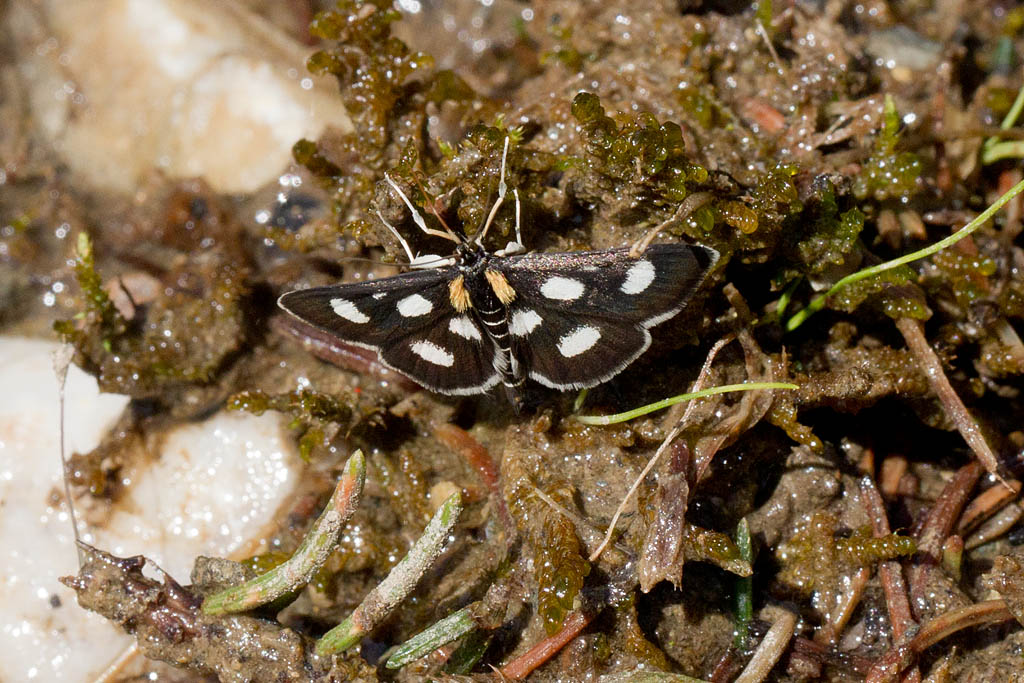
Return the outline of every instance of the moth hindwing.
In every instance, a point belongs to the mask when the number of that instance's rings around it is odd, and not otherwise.
[[[347,343],[377,351],[383,363],[433,391],[451,396],[484,393],[503,382],[511,399],[516,400],[527,377],[552,389],[565,390],[591,387],[611,379],[639,357],[651,343],[650,329],[680,313],[719,255],[712,249],[682,244],[655,244],[634,258],[627,248],[589,252],[507,255],[486,252],[477,242],[460,242],[453,258],[437,268],[416,270],[384,279],[289,292],[280,297],[279,305],[289,313]]]

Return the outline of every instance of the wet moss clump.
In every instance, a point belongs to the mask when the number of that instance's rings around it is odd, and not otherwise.
[[[885,560],[909,556],[916,552],[916,544],[913,538],[896,534],[874,537],[868,528],[857,529],[847,536],[837,536],[837,520],[835,516],[826,512],[815,512],[806,525],[778,548],[777,556],[782,564],[778,579],[793,588],[805,592],[836,589],[838,576],[863,567],[871,566]]]
[[[873,151],[862,166],[860,173],[853,178],[852,192],[856,198],[863,199],[871,198],[876,201],[895,199],[905,201],[921,190],[922,161],[914,152],[898,150],[900,119],[891,96],[887,95],[883,115],[883,127],[876,139]]]
[[[350,432],[356,423],[356,413],[352,408],[357,404],[353,396],[334,396],[306,389],[297,389],[284,394],[270,395],[262,391],[244,391],[231,396],[226,403],[227,409],[247,412],[259,415],[271,410],[293,416],[289,427],[299,432],[299,450],[301,458],[308,462],[317,448],[327,448],[338,434]]]
[[[674,122],[659,123],[653,115],[644,113],[623,121],[621,125],[607,115],[598,96],[584,92],[577,95],[572,101],[572,114],[581,128],[591,167],[618,184],[640,184],[651,198],[665,202],[680,202],[688,196],[694,186],[704,183],[709,179],[707,170],[691,162],[685,153],[685,147],[680,127]]]
[[[888,270],[848,285],[830,297],[829,304],[836,310],[852,312],[868,301],[880,307],[881,311],[891,318],[909,317],[922,320],[930,318],[931,314],[920,289],[915,285],[916,275],[909,267],[903,266]]]
[[[826,180],[820,191],[801,214],[798,220],[794,220],[787,224],[787,239],[785,245],[788,257],[798,265],[803,274],[819,274],[834,266],[853,265],[846,262],[854,254],[857,241],[864,226],[865,215],[856,207],[841,211],[834,186]],[[798,210],[795,194],[787,190],[784,195],[788,199],[791,209]]]
[[[361,132],[370,136],[373,146],[382,147],[388,140],[389,121],[395,104],[407,95],[408,83],[411,76],[433,66],[433,58],[424,53],[412,51],[400,40],[391,36],[391,24],[401,16],[389,3],[382,0],[339,0],[336,9],[318,13],[309,28],[315,37],[334,43],[332,47],[318,51],[309,58],[307,66],[312,74],[333,74],[342,86],[341,98],[349,114],[359,121]]]
[[[941,284],[955,299],[958,306],[965,310],[973,303],[991,296],[993,287],[988,279],[996,273],[996,264],[989,258],[976,254],[969,254],[955,248],[937,252],[931,259],[937,271],[934,277],[927,278],[925,286],[929,285],[927,280]]]
[[[246,267],[237,263],[224,249],[216,248],[195,252],[178,262],[164,278],[174,284],[146,305],[133,307],[133,318],[129,321],[116,309],[96,268],[92,245],[88,237],[81,237],[75,268],[76,276],[86,302],[84,313],[74,320],[57,321],[53,328],[76,349],[76,362],[96,376],[103,391],[126,394],[136,398],[169,398],[162,392],[212,383],[241,346],[245,338],[243,299],[249,292]]]
[[[424,154],[431,144],[425,136],[428,107],[450,105],[480,114],[496,110],[480,98],[464,80],[450,70],[434,70],[434,60],[427,54],[409,49],[403,41],[392,35],[392,24],[401,16],[385,0],[340,0],[335,8],[318,13],[310,29],[314,36],[328,42],[307,60],[311,73],[334,75],[341,89],[341,99],[356,129],[350,133],[330,133],[317,141],[302,139],[293,146],[293,157],[310,171],[332,196],[335,221],[330,225],[309,225],[294,236],[271,230],[269,236],[279,240],[283,247],[303,251],[335,246],[340,233],[347,231],[362,239],[374,232],[367,220],[376,186],[389,166],[403,166],[403,160],[416,159],[429,171],[432,157]]]
[[[549,635],[558,631],[568,614],[574,607],[574,603],[590,570],[590,565],[584,557],[573,523],[560,514],[550,512],[543,514],[539,532],[534,540],[535,553],[534,557],[535,577],[537,584],[537,610]],[[553,499],[562,503],[571,502],[571,497],[567,498],[568,491],[548,491]]]
[[[92,242],[87,232],[81,232],[78,237],[74,269],[76,279],[85,299],[85,309],[80,315],[85,327],[94,330],[101,347],[109,353],[115,341],[119,339],[125,334],[127,327],[126,321],[116,308],[102,285],[102,280],[96,269]],[[63,337],[65,341],[78,347],[86,344],[87,334],[72,321],[66,320],[54,323],[54,330]]]

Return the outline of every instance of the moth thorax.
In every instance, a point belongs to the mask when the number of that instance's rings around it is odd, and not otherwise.
[[[511,303],[516,297],[516,293],[503,274],[498,271],[491,269],[487,269],[484,274],[493,291],[502,304],[507,305]]]
[[[472,304],[469,293],[465,287],[464,275],[460,274],[449,282],[449,294],[452,305],[458,313],[462,313],[472,307]]]

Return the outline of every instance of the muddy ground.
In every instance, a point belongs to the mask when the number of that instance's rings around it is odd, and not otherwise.
[[[162,586],[140,574],[139,563],[95,553],[74,583],[82,603],[136,633],[143,654],[184,671],[229,680],[488,678],[647,680],[743,680],[1024,680],[1021,506],[1024,274],[1019,197],[970,235],[945,249],[835,291],[813,315],[798,314],[845,276],[935,243],[960,229],[1021,179],[1021,129],[1008,117],[1021,86],[1024,12],[1013,3],[842,2],[452,2],[394,14],[386,3],[343,1],[338,6],[262,3],[269,22],[318,49],[308,67],[335,76],[353,127],[295,143],[302,184],[267,203],[266,193],[219,193],[201,181],[153,176],[144,200],[80,185],[32,131],[31,108],[8,96],[2,150],[21,164],[0,185],[1,322],[8,333],[61,334],[103,388],[134,399],[115,438],[73,458],[72,485],[96,504],[121,496],[118,473],[134,455],[125,434],[151,434],[220,410],[279,411],[289,416],[309,473],[271,540],[277,551],[224,574],[201,572]],[[508,182],[521,199],[524,244],[532,251],[559,252],[627,247],[661,224],[656,241],[699,243],[722,255],[680,315],[654,328],[651,349],[616,377],[579,397],[532,385],[518,413],[500,392],[454,399],[422,391],[360,349],[345,346],[282,315],[274,301],[284,291],[394,273],[394,267],[347,259],[358,256],[402,264],[406,255],[375,212],[405,235],[415,252],[437,253],[451,246],[421,233],[383,177],[387,172],[435,225],[475,235],[494,202],[505,138],[509,138]],[[330,494],[345,459],[360,447],[367,455],[367,487],[347,533],[314,580],[287,608],[210,618],[198,609],[203,594],[279,562],[296,548]],[[318,656],[312,643],[347,616],[408,550],[436,509],[439,490],[461,489],[466,507],[444,553],[395,611],[345,654]],[[583,425],[573,415],[609,415],[688,391],[700,375],[702,386],[755,381],[789,382],[799,387],[711,397],[614,425]],[[398,669],[384,668],[386,652],[465,606],[475,620],[471,632]],[[499,250],[514,233],[511,201],[500,210],[486,246]],[[90,247],[41,228],[55,214],[91,237]],[[70,284],[55,306],[41,302],[54,277]],[[632,483],[657,451],[661,458],[629,498]],[[622,501],[613,542],[594,556]],[[286,8],[300,8],[314,18],[309,32]],[[254,221],[258,205],[274,209],[272,220]]]

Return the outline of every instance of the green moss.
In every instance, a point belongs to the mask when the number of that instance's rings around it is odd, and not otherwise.
[[[665,202],[678,203],[687,197],[694,186],[707,182],[708,171],[686,159],[681,129],[675,122],[659,123],[651,114],[643,113],[625,119],[620,125],[607,115],[598,97],[590,93],[582,92],[574,98],[571,110],[580,127],[589,157],[588,162],[591,168],[617,183],[639,183],[646,193]]]
[[[864,226],[865,216],[859,209],[855,208],[840,212],[834,189],[829,183],[815,198],[797,220],[787,222],[787,258],[799,264],[799,270],[804,274],[819,274],[833,266],[845,264],[849,255],[854,252],[858,238]]]
[[[728,571],[742,575],[749,575],[751,570],[750,566],[743,558],[739,548],[728,535],[687,523],[683,529],[682,544],[683,548],[682,555],[688,561],[706,561]]]
[[[753,209],[738,201],[726,200],[716,203],[715,208],[723,222],[745,234],[753,234],[758,228],[759,222],[757,212]]]
[[[419,173],[432,173],[434,160],[428,153],[430,146],[425,138],[427,107],[453,102],[464,108],[464,125],[493,115],[498,106],[482,98],[461,78],[449,70],[433,71],[433,59],[427,54],[410,50],[406,44],[392,35],[392,24],[401,17],[386,0],[340,0],[334,9],[318,13],[311,28],[312,34],[330,43],[308,59],[307,66],[312,73],[334,75],[339,83],[341,100],[356,130],[348,135],[329,130],[319,141],[301,140],[293,148],[294,158],[311,172],[332,197],[333,223],[306,226],[295,235],[268,229],[268,236],[283,248],[306,252],[337,246],[339,235],[346,231],[361,240],[380,233],[365,219],[372,214],[371,205],[384,172],[401,156],[395,176],[410,178],[411,166],[402,168],[411,148]],[[452,115],[458,116],[458,109],[451,109]]]
[[[544,517],[534,544],[534,567],[537,586],[537,610],[549,635],[556,633],[573,607],[575,600],[583,586],[584,580],[590,570],[590,563],[585,559],[572,522],[563,516],[549,509],[539,510]],[[571,504],[568,491],[548,491],[554,499],[566,504]]]
[[[594,55],[582,52],[573,45],[572,38],[572,28],[559,24],[553,24],[548,26],[548,32],[555,42],[555,47],[541,54],[540,61],[542,65],[555,61],[564,65],[569,71],[576,72],[580,71],[585,61],[594,59]]]
[[[932,256],[932,261],[941,275],[939,279],[943,287],[949,287],[959,306],[964,309],[974,302],[991,294],[988,278],[996,273],[996,265],[991,259],[975,254],[968,254],[955,248],[951,248],[938,252]]]
[[[699,126],[705,129],[710,129],[716,121],[718,112],[714,102],[695,87],[686,87],[677,90],[676,98],[680,105]]]
[[[330,47],[313,54],[306,63],[310,72],[319,75],[330,73],[338,78],[342,99],[348,113],[360,122],[359,131],[381,147],[387,141],[389,120],[393,107],[407,93],[406,83],[413,74],[433,66],[433,59],[427,54],[412,51],[401,41],[391,36],[391,24],[402,16],[385,0],[339,0],[336,9],[322,12],[316,15],[309,30],[316,37],[336,43]]]
[[[320,151],[315,142],[304,138],[297,141],[292,148],[293,158],[301,165],[305,167],[314,175],[322,179],[336,179],[342,175],[342,170],[326,158]]]
[[[781,219],[795,214],[801,211],[803,207],[792,179],[799,172],[799,167],[794,164],[779,164],[762,174],[750,193],[751,201],[751,207],[759,216],[775,223],[780,223]]]
[[[868,300],[881,306],[882,311],[893,318],[910,317],[917,319],[926,319],[931,315],[919,288],[913,285],[916,280],[916,273],[908,266],[903,265],[883,272],[844,287],[830,298],[829,303],[831,308],[851,313]]]
[[[921,189],[920,179],[922,171],[922,164],[920,159],[915,153],[898,151],[900,118],[891,97],[886,96],[883,120],[883,127],[876,139],[874,150],[862,166],[860,173],[854,177],[852,189],[854,195],[859,199],[872,198],[878,201],[892,198],[906,201]]]
[[[289,559],[290,555],[288,553],[278,550],[273,550],[262,554],[256,555],[244,560],[240,563],[248,570],[256,575],[262,575],[282,564]]]
[[[74,273],[85,300],[85,309],[81,315],[84,320],[84,327],[77,326],[74,321],[68,320],[56,321],[53,328],[66,342],[71,343],[77,347],[86,345],[87,340],[86,329],[92,334],[98,335],[102,348],[109,352],[113,343],[125,333],[127,328],[126,322],[114,305],[103,286],[102,280],[96,269],[92,243],[87,233],[83,231],[78,234]]]
[[[226,409],[261,415],[269,409],[293,416],[290,427],[301,432],[299,439],[300,458],[309,462],[315,449],[328,447],[340,428],[349,430],[353,427],[355,414],[352,406],[356,404],[352,395],[339,397],[305,389],[298,389],[285,394],[269,395],[261,391],[245,391],[234,394],[227,400]]]
[[[823,512],[815,512],[807,524],[787,541],[779,546],[777,554],[783,566],[779,574],[780,580],[802,592],[834,589],[838,576],[886,560],[913,555],[916,550],[916,544],[912,538],[895,534],[875,538],[867,528],[858,529],[845,538],[836,535],[837,520],[834,515]]]
[[[244,340],[241,300],[248,292],[245,268],[236,264],[233,256],[218,247],[192,252],[165,275],[167,281],[188,284],[173,289],[169,287],[158,297],[144,307],[137,307],[130,324],[117,310],[104,290],[101,277],[95,267],[91,244],[88,237],[80,237],[76,273],[85,301],[85,309],[75,320],[58,321],[53,328],[77,350],[76,362],[96,376],[102,391],[126,394],[136,398],[166,398],[170,388],[211,383]]]
[[[816,453],[824,452],[824,443],[813,432],[809,427],[797,421],[798,411],[795,403],[788,392],[781,392],[774,401],[766,417],[770,423],[782,429],[790,439],[809,448]]]

